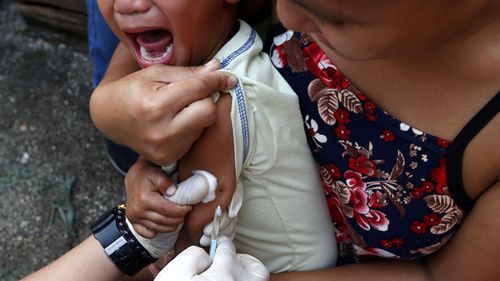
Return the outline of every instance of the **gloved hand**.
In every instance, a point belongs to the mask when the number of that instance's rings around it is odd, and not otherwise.
[[[237,183],[236,188],[233,194],[230,204],[227,209],[227,211],[223,212],[220,223],[219,235],[223,235],[233,239],[235,235],[237,219],[237,215],[242,206],[243,200],[243,188],[241,183]],[[211,235],[213,227],[213,223],[211,222],[205,226],[203,230],[203,233],[200,239],[200,245],[205,246],[210,246]]]
[[[265,266],[258,260],[248,255],[239,255],[235,253],[235,247],[229,238],[222,236],[218,240],[217,249],[213,261],[204,250],[196,246],[192,246],[183,251],[164,268],[156,277],[154,281],[255,281],[265,281],[269,280],[269,273]]]
[[[220,221],[219,236],[226,236],[233,240],[236,232],[237,217],[230,217],[227,211],[223,211]],[[211,237],[213,226],[213,222],[208,223],[203,229],[203,234],[200,239],[200,245],[205,246],[210,246],[211,241]]]
[[[193,171],[193,176],[178,184],[177,189],[174,194],[170,196],[164,195],[165,198],[179,205],[193,205],[202,201],[205,202],[209,202],[215,198],[215,191],[217,184],[216,178],[208,172],[204,171]],[[132,233],[141,244],[153,257],[158,258],[164,255],[173,248],[179,234],[182,224],[181,222],[175,231],[166,233],[160,233],[151,239],[145,238],[138,234],[128,219],[126,221],[128,226]]]

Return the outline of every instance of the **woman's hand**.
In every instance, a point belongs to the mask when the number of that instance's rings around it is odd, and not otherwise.
[[[118,143],[124,144],[158,165],[165,166],[179,159],[188,150],[204,129],[215,121],[215,106],[209,95],[213,93],[234,87],[237,82],[236,78],[226,73],[216,71],[219,67],[219,63],[215,61],[199,67],[181,67],[161,65],[155,65],[128,75],[118,80],[127,73],[135,71],[134,65],[125,62],[131,59],[129,54],[119,46],[111,63],[106,77],[96,89],[92,95],[90,103],[91,116],[96,127],[111,139]]]

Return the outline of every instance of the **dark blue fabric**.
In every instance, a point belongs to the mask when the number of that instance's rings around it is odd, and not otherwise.
[[[88,30],[88,40],[89,52],[94,68],[92,78],[93,87],[96,87],[106,72],[110,60],[119,41],[107,24],[101,14],[96,0],[87,0]]]
[[[97,0],[86,0],[87,5],[88,25],[88,38],[89,54],[93,65],[92,84],[94,88],[99,84],[107,70],[109,63],[119,41],[105,21],[97,5]],[[113,165],[121,174],[125,174],[129,170],[130,166],[134,164],[138,157],[136,153],[127,147],[115,143],[107,139],[106,140],[106,148],[111,161]]]
[[[307,135],[307,139],[318,166],[331,217],[336,229],[335,233],[338,244],[339,254],[338,264],[351,263],[373,258],[412,260],[421,258],[430,254],[442,247],[460,226],[464,213],[449,192],[454,186],[448,186],[446,179],[446,159],[450,142],[413,128],[396,119],[373,102],[351,83],[336,67],[334,62],[329,60],[310,36],[277,28],[265,50],[270,54],[275,66],[298,95]]]

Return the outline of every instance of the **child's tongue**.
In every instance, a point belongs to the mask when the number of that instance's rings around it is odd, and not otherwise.
[[[172,41],[172,34],[165,30],[153,30],[144,32],[138,34],[136,40],[140,47],[144,48],[150,55],[154,55],[159,56],[166,52],[166,48]]]

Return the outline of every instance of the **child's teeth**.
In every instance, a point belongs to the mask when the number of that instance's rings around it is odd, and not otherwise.
[[[141,55],[144,59],[152,61],[161,60],[167,57],[171,51],[173,46],[171,45],[173,44],[168,44],[164,52],[160,54],[156,53],[158,52],[150,53],[145,47],[141,46],[140,47],[140,53]]]

